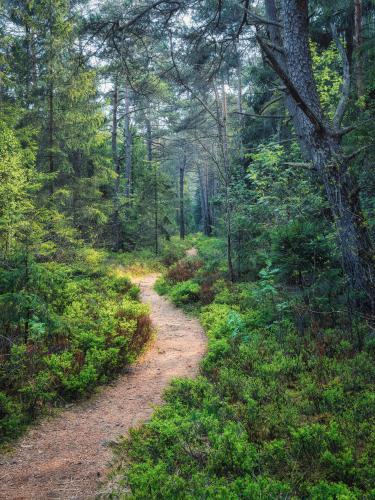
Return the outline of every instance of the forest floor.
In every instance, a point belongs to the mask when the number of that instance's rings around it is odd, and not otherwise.
[[[199,362],[206,350],[206,339],[200,325],[196,319],[190,318],[152,290],[157,274],[142,277],[139,282],[143,302],[150,304],[152,322],[157,331],[157,337],[150,349],[130,368],[128,373],[120,376],[111,384],[104,387],[93,397],[61,412],[58,416],[46,419],[30,430],[17,444],[15,450],[0,458],[0,498],[5,500],[82,499],[94,498],[100,480],[104,479],[111,454],[110,444],[126,433],[131,428],[148,419],[152,414],[154,406],[162,403],[164,389],[174,377],[193,376],[197,373]]]

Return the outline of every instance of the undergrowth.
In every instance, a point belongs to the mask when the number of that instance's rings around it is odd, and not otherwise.
[[[77,398],[88,395],[99,385],[106,382],[122,369],[133,362],[150,339],[152,334],[148,307],[139,302],[139,288],[131,283],[131,279],[150,273],[159,273],[185,255],[186,249],[192,246],[190,237],[183,242],[173,237],[167,244],[163,242],[158,256],[148,249],[129,253],[113,253],[77,245],[69,251],[62,252],[59,261],[51,261],[38,256],[17,254],[3,262],[0,268],[0,443],[6,443],[21,434],[30,423],[53,407],[61,407]]]
[[[216,244],[212,245],[214,256],[210,255],[209,244],[204,242],[199,258],[184,259],[161,277],[156,286],[158,292],[168,296],[179,306],[190,307],[198,314],[209,339],[209,349],[202,363],[200,376],[196,380],[176,379],[166,393],[166,404],[156,410],[150,422],[131,432],[130,438],[122,440],[116,447],[110,498],[157,499],[309,499],[375,499],[375,439],[374,426],[375,404],[374,383],[375,377],[374,346],[371,334],[344,330],[340,326],[316,328],[313,323],[302,332],[296,328],[295,299],[277,287],[274,270],[269,266],[262,270],[256,282],[230,285],[220,271],[220,257],[213,266]],[[358,334],[363,337],[363,349],[358,349],[353,340]],[[363,324],[352,328],[363,329]]]
[[[138,256],[119,255],[115,258],[101,251],[86,248],[81,250],[74,262],[68,263],[55,262],[39,263],[30,259],[27,264],[27,284],[18,274],[18,267],[0,270],[0,324],[1,328],[0,373],[0,443],[19,435],[31,421],[53,406],[62,406],[74,399],[92,392],[97,385],[106,382],[125,366],[133,362],[152,335],[148,306],[139,302],[139,290],[128,278],[129,267],[138,261]],[[156,267],[156,261],[149,258],[144,266],[147,272],[151,266]]]

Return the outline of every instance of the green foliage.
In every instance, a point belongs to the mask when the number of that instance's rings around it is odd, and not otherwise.
[[[365,498],[374,496],[373,361],[375,350],[373,326],[354,312],[363,297],[350,291],[338,254],[343,241],[335,238],[336,221],[325,197],[322,180],[301,150],[303,130],[293,128],[278,79],[262,58],[246,58],[241,37],[249,28],[240,9],[221,1],[212,23],[212,2],[181,3],[191,21],[169,2],[140,14],[135,1],[119,6],[104,1],[91,20],[90,2],[8,0],[0,6],[0,430],[2,436],[14,436],[47,407],[87,393],[137,356],[151,335],[147,309],[138,302],[139,290],[126,276],[168,270],[155,287],[179,306],[199,314],[210,341],[200,377],[196,381],[177,380],[168,391],[167,404],[118,451],[125,459],[124,483],[118,494],[138,498]],[[354,71],[349,101],[342,125],[354,126],[352,132],[336,139],[342,142],[346,179],[354,178],[348,201],[356,208],[358,192],[364,224],[373,238],[375,225],[375,185],[373,171],[373,118],[375,87],[373,34],[374,2],[363,2],[363,40],[353,40],[353,2],[312,2],[309,26],[311,61],[324,117],[332,119],[341,96],[343,61],[328,29],[333,17]],[[175,61],[187,85],[184,89],[169,77],[170,50],[161,22],[171,27],[176,46]],[[200,235],[180,241],[175,235],[183,214],[187,231],[203,230],[210,238]],[[239,34],[239,44],[227,43],[217,66],[217,46],[225,32]],[[123,175],[131,146],[131,183]],[[200,258],[186,258],[186,250],[195,246]],[[116,80],[119,93],[118,110],[114,108],[114,84]],[[125,121],[130,121],[130,145],[124,137]],[[117,37],[118,27],[132,25],[124,37]],[[336,164],[325,166],[334,178]],[[200,43],[202,29],[210,43]],[[129,100],[130,114],[124,105],[125,92]],[[116,112],[111,127],[108,109]],[[110,24],[114,30],[95,29]],[[212,88],[212,68],[217,85]]]
[[[160,296],[161,295],[167,295],[167,294],[170,290],[171,286],[163,276],[159,277],[161,278],[158,278],[154,286],[154,288]]]
[[[330,235],[325,234],[324,228],[317,224],[296,220],[289,224],[275,229],[272,235],[273,251],[273,256],[275,264],[279,266],[284,279],[288,282],[309,281],[311,274],[315,272],[316,274],[329,267],[332,267],[332,251],[330,245]]]
[[[350,347],[350,336],[339,329],[322,329],[319,337],[312,330],[305,331],[303,338],[297,331],[290,311],[280,307],[284,300],[277,280],[284,267],[275,268],[269,262],[259,274],[257,283],[226,284],[221,278],[213,285],[214,295],[213,303],[201,309],[200,319],[209,339],[208,351],[202,363],[201,373],[195,380],[181,379],[174,381],[166,393],[166,405],[156,410],[150,422],[131,432],[130,438],[120,442],[115,449],[117,459],[113,471],[116,480],[113,492],[114,497],[143,499],[150,498],[340,498],[361,499],[371,494],[375,445],[373,428],[375,375],[372,349],[356,353]],[[176,296],[175,303],[184,305],[186,291],[199,283],[201,270],[197,270],[193,279],[175,284],[165,278],[158,280],[157,289],[171,297]],[[298,245],[284,255],[297,260],[278,263],[287,268],[299,265],[304,272],[310,257],[299,256],[298,246],[299,236],[304,242],[310,231],[308,227],[302,234],[287,227],[279,232],[294,237]]]
[[[37,185],[31,183],[34,174],[32,162],[33,158],[29,151],[24,151],[18,141],[13,131],[2,121],[0,121],[0,226],[1,250],[8,254],[19,238],[25,238],[27,234],[27,226],[25,218],[30,216],[33,206],[31,198],[32,188]]]
[[[175,305],[182,305],[196,302],[199,300],[200,286],[196,283],[190,280],[178,283],[171,289],[169,295],[171,299]]]
[[[192,238],[186,238],[184,241],[174,236],[168,241],[164,241],[162,247],[161,251],[160,258],[164,265],[169,266],[184,258],[186,251],[193,246],[193,242]]]
[[[172,283],[176,283],[189,280],[194,277],[195,273],[202,267],[202,262],[197,258],[193,258],[185,258],[180,260],[168,269],[166,276],[167,280]]]
[[[1,355],[3,360],[0,369],[0,430],[1,440],[17,435],[29,421],[42,412],[51,404],[57,404],[92,391],[98,384],[106,382],[117,371],[135,359],[152,335],[147,306],[138,302],[139,289],[133,285],[128,277],[114,272],[116,268],[107,267],[105,253],[86,248],[75,263],[70,265],[65,264],[28,262],[28,271],[26,277],[16,266],[16,272],[0,272],[1,299],[0,304]]]
[[[310,43],[310,47],[312,58],[313,68],[319,95],[323,108],[332,119],[340,96],[341,88],[343,81],[340,68],[342,63],[340,60],[339,52],[334,42],[332,41],[329,46],[323,50],[319,50],[317,43]]]

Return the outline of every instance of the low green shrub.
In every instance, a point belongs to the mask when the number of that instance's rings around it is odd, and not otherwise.
[[[190,280],[175,284],[170,291],[169,295],[174,304],[178,306],[196,302],[199,300],[200,286],[196,283]]]
[[[166,266],[171,266],[180,260],[184,258],[188,249],[192,248],[195,244],[195,239],[193,236],[189,236],[182,240],[178,237],[174,236],[169,240],[163,240],[160,255],[161,262]]]
[[[112,498],[157,499],[161,498],[254,499],[267,498],[352,499],[374,498],[375,429],[375,367],[371,342],[360,353],[353,349],[352,335],[339,328],[322,328],[317,337],[315,330],[306,329],[303,335],[297,330],[292,313],[292,299],[279,291],[273,267],[267,263],[256,283],[229,285],[221,277],[210,284],[213,296],[210,304],[200,308],[200,319],[209,339],[209,348],[201,366],[201,374],[194,380],[179,379],[173,382],[166,394],[166,405],[157,410],[150,421],[131,433],[130,438],[120,442],[115,450],[116,458],[113,474],[120,479],[113,488]],[[201,295],[202,283],[206,281],[204,266],[189,280],[175,284],[162,277],[155,288],[183,307],[194,302],[197,312],[202,304]]]
[[[154,287],[158,294],[164,296],[162,295],[167,295],[169,291],[170,291],[172,286],[171,285],[165,278],[166,277],[162,276],[156,280]]]
[[[0,338],[10,340],[0,348],[0,441],[17,436],[29,422],[51,405],[56,405],[91,392],[97,385],[105,382],[124,366],[132,362],[141,351],[152,335],[148,306],[138,302],[139,288],[133,285],[129,278],[112,266],[107,267],[107,257],[105,253],[85,248],[81,253],[80,260],[70,264],[52,263],[38,264],[34,262],[29,262],[29,271],[33,281],[32,294],[17,289],[15,277],[3,270],[0,273]]]

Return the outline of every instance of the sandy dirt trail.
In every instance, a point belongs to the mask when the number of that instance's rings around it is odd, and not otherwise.
[[[101,389],[99,393],[90,399],[62,412],[59,416],[45,420],[28,432],[21,440],[12,454],[0,457],[0,498],[5,500],[24,499],[94,499],[98,483],[105,476],[107,464],[111,457],[110,443],[126,433],[132,427],[148,419],[152,413],[153,406],[161,403],[164,390],[172,378],[182,376],[194,376],[197,372],[199,362],[206,348],[206,340],[202,329],[197,320],[189,318],[165,299],[157,295],[152,289],[157,275],[148,275],[140,280],[142,300],[151,305],[151,315],[152,321],[157,330],[157,339],[148,352],[133,366],[127,374],[121,376],[112,384]]]

